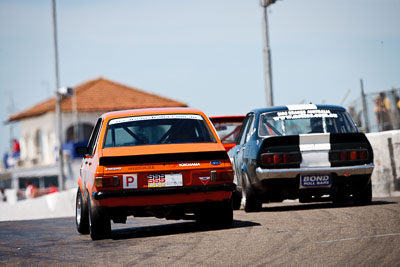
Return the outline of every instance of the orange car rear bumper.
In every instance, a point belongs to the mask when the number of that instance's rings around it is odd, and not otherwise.
[[[169,188],[156,188],[148,189],[109,191],[93,192],[92,196],[97,206],[115,207],[128,206],[142,206],[165,205],[170,205],[186,203],[211,202],[216,201],[221,201],[229,199],[236,186],[235,184],[216,184],[218,185],[213,185],[193,187]]]

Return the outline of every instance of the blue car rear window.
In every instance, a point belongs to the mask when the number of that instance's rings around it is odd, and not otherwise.
[[[353,133],[358,131],[349,114],[346,112],[338,110],[320,109],[315,109],[311,110],[285,110],[274,112],[268,112],[260,115],[258,135],[262,137],[277,135],[293,135],[315,133]]]

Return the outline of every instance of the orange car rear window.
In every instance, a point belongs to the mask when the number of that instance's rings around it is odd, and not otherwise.
[[[195,114],[168,114],[164,115],[158,115],[136,116],[113,119],[109,121],[103,148],[116,147],[134,146],[143,145],[168,144],[189,143],[214,143],[216,141],[202,116]]]

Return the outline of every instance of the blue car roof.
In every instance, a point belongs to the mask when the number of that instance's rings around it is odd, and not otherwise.
[[[263,108],[259,108],[251,110],[251,112],[258,113],[258,114],[266,112],[285,111],[292,109],[290,110],[295,110],[322,109],[331,109],[345,111],[347,110],[342,106],[337,105],[319,104],[299,104],[297,105],[292,105],[278,106]]]

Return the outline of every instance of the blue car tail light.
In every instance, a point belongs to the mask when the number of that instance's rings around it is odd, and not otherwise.
[[[261,154],[261,164],[262,166],[268,168],[275,167],[289,167],[300,164],[301,162],[301,153],[299,152],[274,152],[270,153],[265,153]]]

